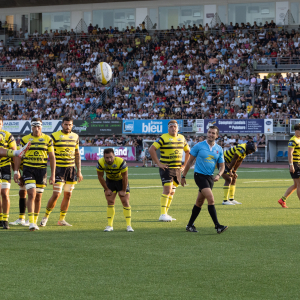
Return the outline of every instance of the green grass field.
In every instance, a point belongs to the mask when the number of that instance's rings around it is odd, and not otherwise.
[[[178,220],[171,223],[162,223],[157,221],[160,214],[159,200],[162,190],[157,168],[129,168],[129,181],[131,189],[132,225],[136,232],[130,233],[125,231],[126,225],[120,200],[116,204],[116,213],[113,232],[103,232],[106,222],[106,202],[103,191],[96,177],[94,167],[83,167],[84,181],[76,186],[66,220],[74,227],[60,227],[56,225],[59,214],[59,205],[55,208],[46,227],[32,233],[25,227],[11,227],[9,231],[0,230],[1,255],[0,264],[2,277],[0,285],[1,299],[201,299],[299,299],[299,273],[300,204],[295,192],[288,200],[289,209],[282,209],[277,202],[292,182],[287,169],[240,169],[237,185],[236,199],[244,204],[232,206],[222,206],[223,190],[223,179],[215,184],[214,191],[217,212],[220,223],[229,226],[228,230],[220,235],[216,233],[205,204],[195,224],[199,233],[189,233],[185,230],[197,193],[191,169],[187,177],[187,186],[178,188],[169,213]],[[18,218],[18,187],[13,183],[11,191],[11,203],[10,222]],[[52,191],[49,185],[43,196],[40,220]]]

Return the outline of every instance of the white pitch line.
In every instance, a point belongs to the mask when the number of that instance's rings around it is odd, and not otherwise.
[[[160,188],[163,186],[161,185],[159,186],[153,186],[139,187],[131,187],[130,185],[130,189],[140,189],[155,188]],[[187,186],[188,186],[188,184],[184,185]]]
[[[293,181],[290,179],[288,180],[264,180],[266,181],[262,180],[262,181],[257,180],[251,181],[243,182],[241,183],[246,183],[261,182],[267,182],[282,181]]]

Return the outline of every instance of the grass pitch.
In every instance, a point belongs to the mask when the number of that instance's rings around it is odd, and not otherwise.
[[[205,204],[195,224],[199,232],[195,233],[184,232],[197,194],[197,190],[191,169],[187,177],[187,186],[178,188],[169,213],[178,220],[171,223],[162,223],[157,221],[160,214],[160,197],[162,190],[157,168],[129,168],[129,180],[131,191],[132,221],[133,233],[125,232],[126,225],[122,210],[121,202],[117,199],[114,232],[102,232],[106,224],[106,202],[102,188],[97,179],[94,167],[83,167],[84,181],[76,186],[72,196],[71,205],[66,218],[74,227],[60,227],[56,225],[59,215],[59,204],[50,217],[46,227],[32,233],[25,227],[12,227],[7,231],[0,229],[1,255],[0,264],[2,273],[0,287],[1,299],[181,299],[299,299],[299,224],[300,204],[295,192],[287,201],[289,209],[282,209],[277,201],[292,182],[287,169],[240,169],[237,184],[236,198],[242,205],[222,206],[224,179],[215,184],[214,191],[217,212],[220,223],[229,226],[228,230],[220,235],[216,234]],[[11,209],[9,221],[13,221],[18,218],[18,187],[13,183],[11,191]],[[49,185],[43,196],[40,220],[52,191]]]

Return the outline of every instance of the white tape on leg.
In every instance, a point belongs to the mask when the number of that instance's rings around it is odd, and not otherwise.
[[[67,192],[72,193],[73,189],[74,189],[74,185],[72,184],[65,184],[64,187],[64,192]]]

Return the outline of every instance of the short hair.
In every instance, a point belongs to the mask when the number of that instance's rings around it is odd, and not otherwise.
[[[294,126],[294,130],[300,130],[300,123],[296,124]]]
[[[31,122],[41,122],[42,124],[42,119],[40,118],[33,118],[32,117]]]
[[[69,117],[67,116],[63,118],[62,123],[64,123],[64,121],[72,121],[73,123],[73,121],[72,117]]]
[[[215,126],[210,126],[209,129],[216,129],[217,131],[218,136],[219,134],[219,128],[218,127],[214,125]]]
[[[113,153],[114,155],[114,151],[113,148],[108,148],[104,149],[104,156],[106,154]]]
[[[3,123],[4,119],[3,121],[3,117],[4,116],[0,115],[0,121],[2,121]]]
[[[174,124],[178,125],[178,122],[175,120],[171,120],[168,122],[168,127],[170,124]]]

